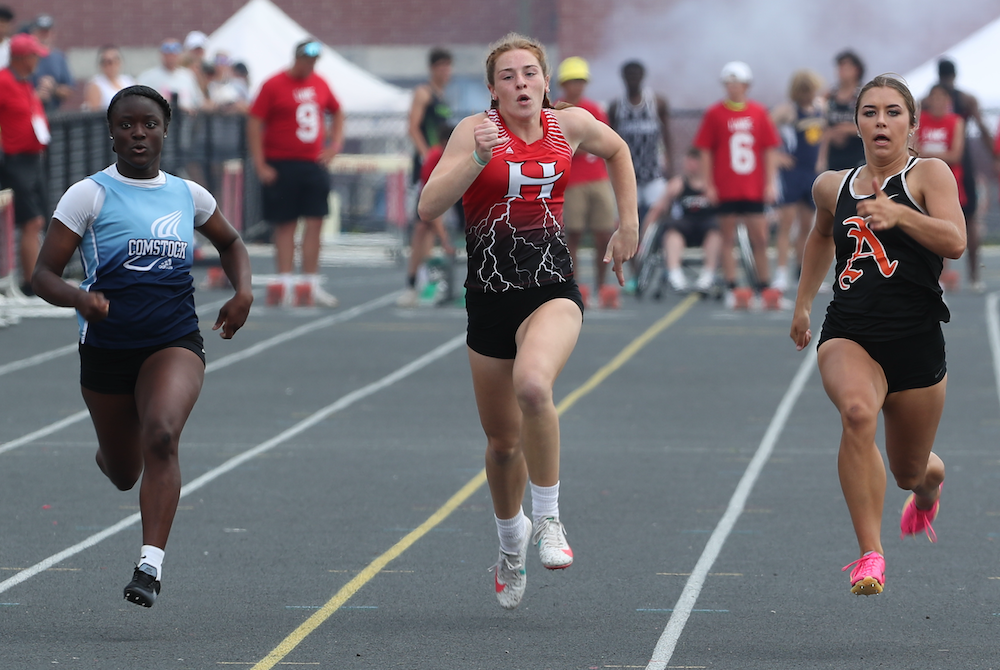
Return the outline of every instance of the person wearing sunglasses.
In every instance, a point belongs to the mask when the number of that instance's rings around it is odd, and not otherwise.
[[[295,46],[293,65],[264,82],[251,106],[247,124],[247,140],[256,173],[262,185],[264,219],[272,225],[278,280],[268,287],[267,303],[274,306],[286,305],[337,307],[338,299],[321,288],[322,277],[319,272],[320,238],[323,218],[327,216],[330,179],[327,166],[341,149],[344,118],[340,104],[327,83],[315,70],[322,48],[320,42],[310,39]],[[301,252],[301,275],[297,280],[293,273],[295,262],[295,233],[299,217],[306,220]]]
[[[135,80],[130,75],[122,73],[122,56],[117,46],[107,45],[99,48],[98,55],[99,72],[87,82],[85,87],[83,109],[93,111],[103,111],[107,109],[111,100],[119,90],[135,84]]]

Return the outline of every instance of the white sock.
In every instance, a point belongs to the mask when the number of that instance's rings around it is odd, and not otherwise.
[[[290,273],[281,273],[278,277],[278,281],[283,287],[286,293],[292,291],[294,286],[294,275]]]
[[[164,550],[150,545],[142,545],[138,565],[146,564],[152,566],[156,571],[156,579],[161,581],[163,559],[165,554]]]
[[[525,524],[526,517],[521,507],[516,516],[510,519],[502,519],[495,517],[500,544],[501,551],[505,553],[514,555],[518,554],[525,541]]]
[[[559,507],[558,503],[559,493],[559,481],[555,485],[548,487],[540,487],[531,482],[530,486],[532,505],[532,517],[536,525],[543,519],[548,517],[559,518]]]

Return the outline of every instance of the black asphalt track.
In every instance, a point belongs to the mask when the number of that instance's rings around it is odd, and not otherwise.
[[[688,580],[805,358],[788,340],[789,312],[733,313],[714,300],[683,306],[679,295],[640,301],[625,297],[620,310],[592,310],[554,393],[563,406],[561,510],[577,560],[567,571],[549,572],[529,553],[527,595],[511,613],[497,606],[488,569],[496,559],[497,543],[488,490],[474,485],[483,465],[484,437],[478,424],[464,344],[465,313],[459,308],[397,309],[391,299],[403,273],[396,267],[325,269],[342,306],[336,310],[267,308],[260,298],[245,329],[230,343],[209,332],[222,291],[200,291],[201,319],[211,369],[181,441],[184,483],[202,482],[183,496],[166,553],[162,595],[148,611],[121,599],[141,543],[138,523],[94,539],[138,511],[138,491],[118,492],[94,465],[95,435],[87,417],[11,449],[3,446],[82,411],[74,352],[0,376],[0,668],[150,669],[225,668],[593,669],[647,667]],[[906,495],[890,483],[882,528],[887,560],[887,589],[878,597],[854,597],[842,568],[858,554],[837,478],[838,418],[813,369],[704,582],[666,666],[673,668],[1000,668],[1000,567],[997,560],[1000,409],[987,323],[987,296],[960,292],[950,297],[948,400],[936,447],[949,469],[934,545],[922,537],[899,540],[898,515]],[[74,342],[74,319],[30,319],[0,331],[0,367]],[[1000,288],[997,258],[988,256],[986,278],[992,290]],[[466,486],[453,511],[417,530]],[[818,330],[827,294],[816,301],[814,331]],[[626,349],[657,323],[659,333]],[[231,462],[256,447],[259,455]]]

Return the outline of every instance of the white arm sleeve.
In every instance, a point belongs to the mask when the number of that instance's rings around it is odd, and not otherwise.
[[[104,188],[94,180],[88,178],[80,181],[69,187],[59,201],[53,216],[64,224],[68,228],[81,237],[95,220],[104,203],[105,195]]]
[[[206,223],[217,208],[217,202],[213,195],[206,189],[200,185],[192,181],[186,180],[189,189],[194,202],[195,211],[194,226],[199,227]]]

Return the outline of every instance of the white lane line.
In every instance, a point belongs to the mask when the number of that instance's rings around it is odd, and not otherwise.
[[[61,347],[26,358],[8,363],[0,366],[0,376],[2,376],[37,365],[42,364],[68,354],[75,353],[78,349],[78,344],[75,343]],[[200,311],[210,311],[221,307],[229,298],[215,302],[196,307]]]
[[[1000,293],[995,292],[988,295],[986,301],[986,317],[989,343],[993,361],[993,366],[998,396],[998,400],[1000,400],[1000,317],[998,317],[998,298],[1000,298]]]
[[[665,670],[670,661],[676,645],[704,585],[705,580],[734,526],[744,509],[747,500],[783,429],[788,418],[816,364],[816,347],[814,343],[809,348],[795,376],[781,401],[757,450],[735,490],[726,511],[718,523],[689,578],[675,606],[672,614],[655,648],[646,670]]]
[[[398,297],[400,291],[395,291],[368,302],[329,316],[313,321],[260,342],[244,350],[223,357],[206,365],[206,374],[216,371],[260,353],[290,340],[338,323],[349,320],[368,312],[391,303]],[[0,445],[0,455],[51,434],[88,417],[88,410],[83,410],[68,417],[33,432]]]
[[[407,377],[450,353],[465,343],[466,336],[463,332],[433,350],[375,382],[349,393],[333,403],[319,410],[302,421],[270,439],[228,460],[182,487],[179,497],[183,498],[251,459],[293,438],[334,414],[371,395]],[[89,548],[127,528],[140,520],[140,513],[134,513],[106,529],[89,537],[81,542],[51,556],[0,583],[0,594],[66,559]]]

